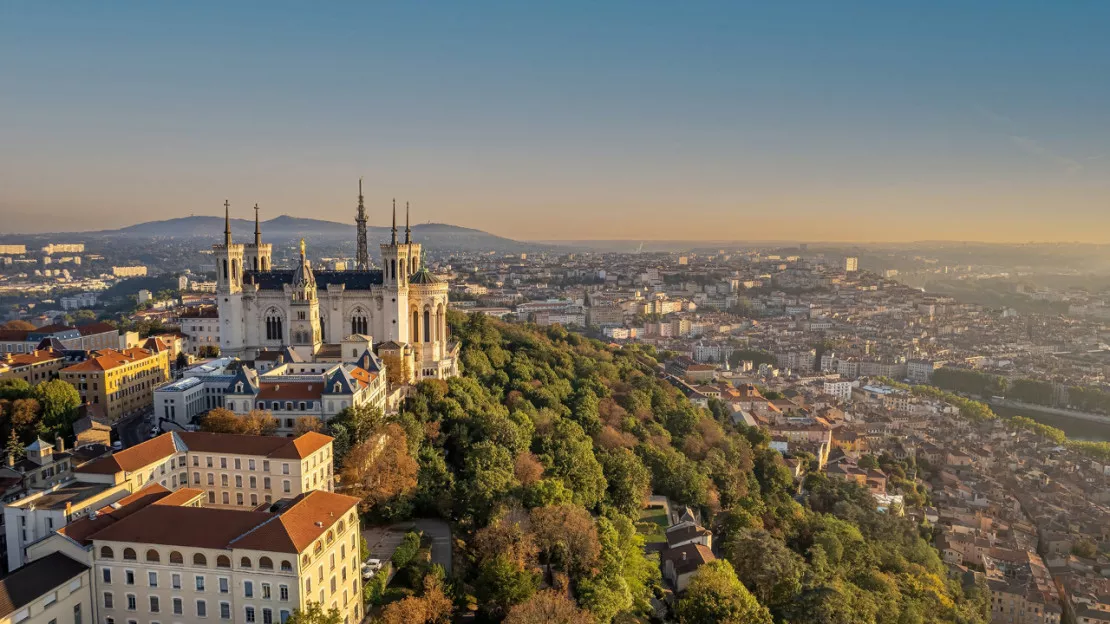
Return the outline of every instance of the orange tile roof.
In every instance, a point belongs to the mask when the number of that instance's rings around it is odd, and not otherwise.
[[[93,356],[84,361],[65,368],[60,372],[93,372],[110,370],[114,368],[148,358],[154,353],[148,350],[135,347],[121,351],[113,349],[106,349],[95,351]]]
[[[88,516],[78,519],[59,529],[57,532],[85,545],[91,542],[91,535],[148,506],[163,500],[171,495],[169,490],[159,484],[151,484],[137,492],[133,493],[111,505],[105,506],[98,510],[95,518]]]
[[[273,521],[262,525],[249,533],[235,540],[233,546],[237,548],[295,553],[302,552],[360,502],[358,498],[324,491],[315,490],[302,495]]]
[[[333,441],[332,437],[316,432],[306,432],[292,441],[288,444],[271,453],[270,457],[281,459],[303,459],[322,448]]]
[[[16,353],[10,354],[9,364],[15,366],[34,364],[61,359],[62,355],[51,350],[36,350],[31,353]]]
[[[77,469],[78,473],[107,474],[115,474],[122,471],[135,471],[167,458],[179,450],[176,445],[173,433],[166,433],[132,447],[116,452],[110,456],[99,459]]]

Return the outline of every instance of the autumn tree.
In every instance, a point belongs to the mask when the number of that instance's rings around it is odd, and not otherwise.
[[[530,531],[531,526],[530,517],[522,510],[512,510],[502,515],[488,526],[477,531],[469,543],[470,551],[476,564],[481,565],[493,560],[499,555],[506,555],[514,565],[522,569],[534,567],[539,549],[535,542],[535,537]]]
[[[534,484],[542,478],[544,469],[542,463],[537,459],[535,455],[529,452],[523,452],[516,457],[514,468],[515,478],[524,486],[529,486]]]
[[[550,563],[564,570],[573,578],[587,574],[597,563],[600,550],[597,530],[592,517],[584,508],[574,505],[560,505],[533,509],[531,513],[532,527],[536,537],[536,542],[545,558]]]
[[[242,429],[242,425],[238,416],[226,408],[218,407],[210,410],[200,421],[201,430],[206,432],[219,433],[240,433]]]
[[[295,437],[311,432],[323,432],[325,428],[323,421],[317,417],[311,416],[297,418],[294,426],[293,433]]]
[[[756,596],[765,605],[778,605],[791,600],[801,589],[802,576],[806,565],[804,559],[788,548],[783,541],[775,538],[765,531],[742,530],[734,537],[725,548],[728,560],[732,563],[739,578]]]
[[[247,416],[240,419],[239,433],[250,435],[272,435],[276,434],[279,424],[268,410],[254,409],[249,412]]]
[[[0,325],[0,329],[16,331],[32,331],[36,329],[35,325],[25,320],[15,319],[6,322]]]
[[[423,593],[419,596],[410,596],[387,605],[382,614],[382,624],[444,624],[451,621],[451,616],[453,608],[452,601],[444,594],[442,578],[435,574],[427,574],[423,581]]]
[[[574,601],[567,597],[565,593],[549,589],[537,593],[527,601],[511,608],[505,620],[505,624],[594,624],[595,619],[589,612],[578,608]]]
[[[772,620],[770,613],[747,590],[737,577],[730,563],[725,560],[717,560],[702,565],[695,574],[687,587],[685,596],[679,601],[677,610],[680,624],[771,624]]]
[[[390,423],[351,449],[345,457],[341,472],[343,482],[352,495],[362,498],[361,508],[366,511],[400,495],[407,494],[416,488],[418,465],[408,452],[407,441],[404,431],[398,424]]]

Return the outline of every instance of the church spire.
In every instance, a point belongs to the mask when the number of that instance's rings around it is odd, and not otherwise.
[[[356,255],[356,269],[364,271],[369,269],[369,257],[367,245],[367,235],[366,228],[367,220],[362,187],[362,179],[360,176],[359,185],[358,205],[356,217],[357,232]]]
[[[230,224],[229,209],[229,201],[225,198],[225,245],[230,248],[232,241],[231,228]]]
[[[409,225],[409,202],[406,201],[406,214],[405,237],[405,244],[411,244],[411,231]]]
[[[393,202],[392,220],[391,239],[391,244],[395,246],[397,243],[397,236],[396,213],[396,201],[394,197]]]
[[[255,215],[255,221],[254,244],[256,248],[260,247],[262,242],[260,229],[259,214],[259,205],[256,203],[254,207]]]

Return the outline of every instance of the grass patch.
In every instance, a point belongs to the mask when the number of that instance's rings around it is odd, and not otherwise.
[[[647,543],[653,543],[666,542],[665,530],[668,525],[667,517],[665,508],[661,507],[652,507],[641,510],[639,518],[636,524],[638,532],[643,535]]]

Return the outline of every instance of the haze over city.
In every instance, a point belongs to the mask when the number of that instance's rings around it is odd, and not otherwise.
[[[937,240],[1106,242],[1110,224],[1110,85],[1108,81],[1110,4],[1072,1],[1065,8],[1034,2],[935,3],[909,8],[891,3],[583,3],[335,3],[324,8],[296,3],[168,4],[49,2],[0,5],[0,145],[0,231],[11,233],[102,229],[191,214],[222,215],[225,196],[237,217],[248,218],[256,201],[267,218],[283,214],[351,222],[358,177],[363,176],[371,222],[383,226],[392,197],[413,202],[414,221],[453,223],[521,240],[658,239],[881,241]]]

